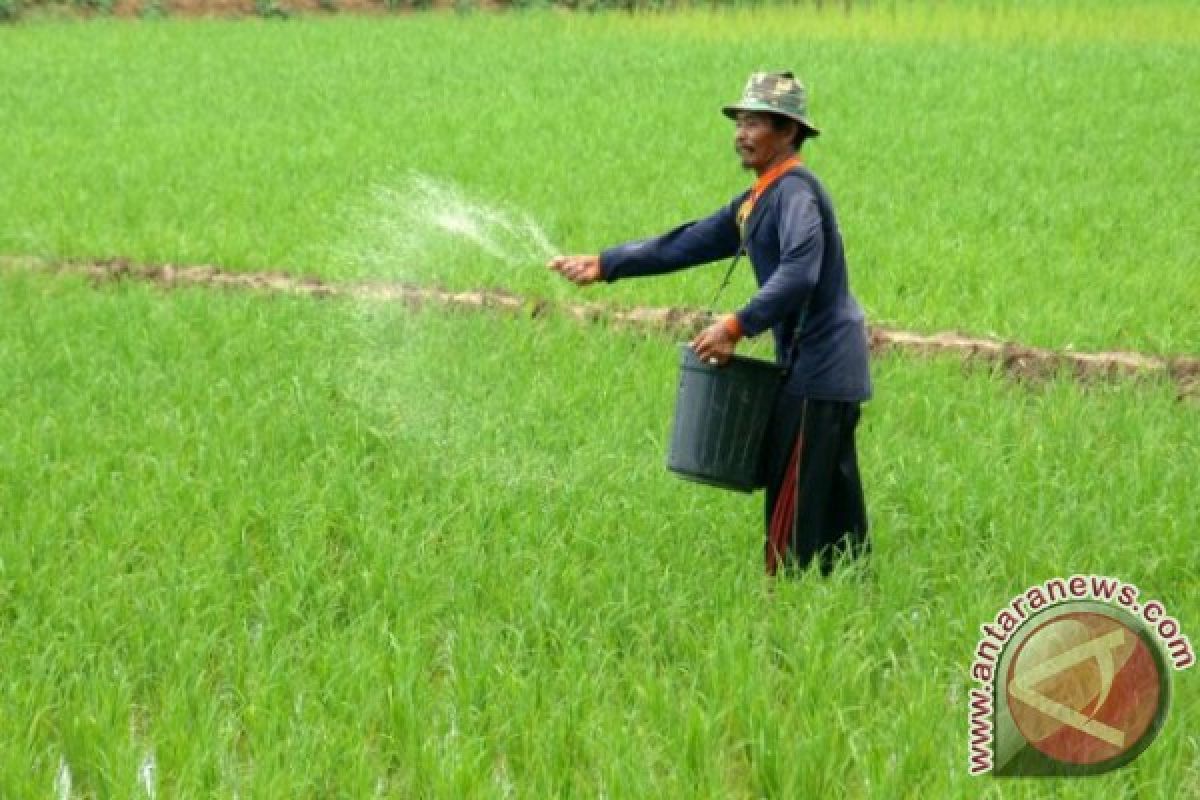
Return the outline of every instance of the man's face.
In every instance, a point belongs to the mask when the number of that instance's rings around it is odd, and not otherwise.
[[[792,126],[785,126],[783,130],[777,130],[769,114],[761,112],[752,112],[742,111],[737,113],[735,133],[735,148],[745,169],[759,170],[769,165],[782,156],[792,151],[792,144],[795,132]]]

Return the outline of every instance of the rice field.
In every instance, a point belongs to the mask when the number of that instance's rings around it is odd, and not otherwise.
[[[1200,337],[1200,294],[1195,291],[1200,158],[1193,86],[1200,84],[1200,17],[1188,3],[1126,9],[1110,4],[1024,13],[921,6],[860,16],[806,12],[651,17],[527,15],[227,22],[189,21],[35,24],[0,31],[0,98],[6,113],[0,152],[5,190],[0,197],[0,252],[65,257],[111,256],[254,269],[282,267],[336,277],[365,273],[464,287],[493,284],[543,295],[558,290],[541,270],[499,262],[453,239],[397,264],[387,221],[404,217],[404,191],[413,172],[484,203],[532,215],[559,249],[587,251],[663,229],[726,204],[747,182],[732,153],[731,127],[717,109],[737,95],[747,73],[765,65],[792,66],[810,85],[813,116],[825,131],[806,157],[831,188],[847,238],[854,283],[872,318],[923,330],[958,328],[1054,347],[1190,352]],[[612,287],[606,301],[696,305],[709,302],[720,276],[715,268],[656,283]],[[752,288],[747,270],[737,290]]]
[[[952,358],[879,357],[858,440],[876,550],[870,567],[771,583],[761,574],[760,500],[683,483],[662,468],[676,383],[673,340],[564,319],[411,309],[394,303],[112,283],[26,270],[0,270],[0,728],[0,797],[1148,798],[1200,797],[1199,697],[1193,673],[1176,674],[1170,719],[1155,744],[1128,768],[1090,781],[996,781],[966,775],[966,694],[979,625],[1023,587],[1070,573],[1115,574],[1162,601],[1190,634],[1200,625],[1196,488],[1200,406],[1165,380],[1021,383]],[[1026,12],[998,4],[886,6],[859,15],[773,10],[659,16],[429,15],[395,19],[42,23],[0,29],[0,254],[291,269],[332,279],[373,278],[609,303],[705,306],[720,279],[720,267],[576,293],[541,268],[542,249],[590,250],[707,212],[744,187],[718,106],[738,93],[745,73],[764,64],[794,66],[809,83],[822,136],[808,157],[839,203],[855,289],[873,321],[1004,336],[1047,347],[1198,351],[1196,95],[1200,17],[1189,4],[1062,3]],[[436,220],[450,206],[517,225],[496,251]],[[725,295],[732,306],[751,289],[748,270]]]

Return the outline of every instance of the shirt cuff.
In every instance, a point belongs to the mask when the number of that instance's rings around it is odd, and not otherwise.
[[[735,342],[743,338],[744,334],[742,326],[738,318],[734,313],[726,317],[723,321],[724,330],[732,337]]]
[[[597,257],[601,275],[601,281],[609,283],[613,282],[618,278],[613,274],[612,257],[612,250],[616,248],[610,248],[600,252]]]

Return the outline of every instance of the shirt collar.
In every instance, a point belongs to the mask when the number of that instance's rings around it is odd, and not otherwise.
[[[750,198],[752,202],[757,200],[770,186],[784,174],[794,168],[803,165],[800,156],[795,155],[773,166],[759,177],[751,190]]]
[[[775,165],[761,175],[759,177],[738,210],[737,217],[737,223],[744,239],[745,236],[745,225],[751,214],[757,201],[768,188],[787,172],[802,165],[802,160],[797,154]]]

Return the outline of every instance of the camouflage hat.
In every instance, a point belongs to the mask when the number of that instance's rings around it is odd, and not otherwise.
[[[752,74],[746,84],[740,101],[734,104],[724,106],[721,111],[731,119],[735,119],[738,111],[763,112],[777,114],[793,119],[809,130],[811,136],[818,136],[821,131],[807,118],[807,93],[802,83],[796,79],[792,72],[757,72]]]

